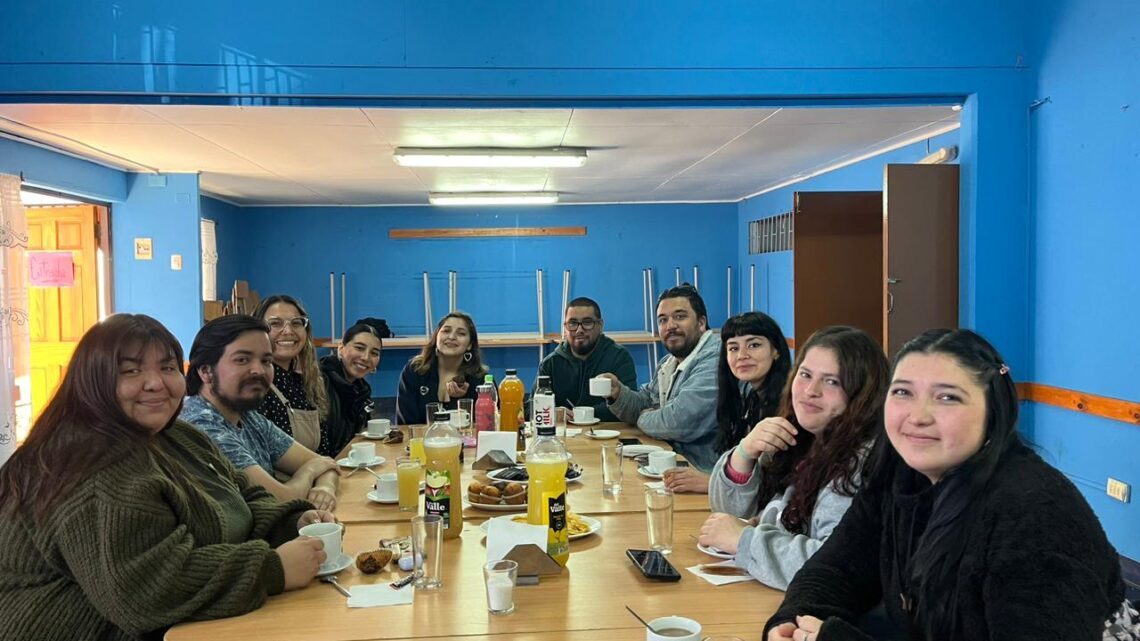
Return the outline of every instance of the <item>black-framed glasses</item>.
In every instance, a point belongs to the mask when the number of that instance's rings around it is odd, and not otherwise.
[[[599,321],[592,319],[586,319],[581,321],[575,320],[571,320],[564,323],[565,328],[570,331],[576,331],[581,328],[587,331],[593,330],[597,325]]]
[[[300,331],[306,329],[309,325],[309,319],[305,317],[297,317],[289,319],[285,319],[277,317],[271,317],[265,321],[273,331],[283,330],[287,324],[290,327],[295,331]]]

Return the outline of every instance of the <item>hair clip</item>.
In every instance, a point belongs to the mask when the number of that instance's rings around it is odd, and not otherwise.
[[[1004,375],[1008,374],[1010,370],[1009,366],[1004,363],[1002,363],[999,368],[999,373],[1000,375]]]

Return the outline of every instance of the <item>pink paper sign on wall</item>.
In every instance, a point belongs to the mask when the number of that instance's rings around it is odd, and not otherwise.
[[[74,270],[73,257],[70,252],[28,252],[30,279],[30,285],[38,287],[69,287],[74,285]]]

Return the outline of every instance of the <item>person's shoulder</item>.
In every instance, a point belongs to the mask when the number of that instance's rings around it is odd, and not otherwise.
[[[1058,470],[1047,463],[1029,448],[1019,448],[1004,457],[985,492],[983,500],[988,504],[988,511],[994,519],[1016,519],[1039,524],[1044,528],[1057,531],[1073,528],[1082,529],[1098,522],[1087,502],[1073,483]]]
[[[263,433],[275,434],[276,431],[282,431],[276,425],[265,416],[256,410],[251,410],[242,415],[243,428],[250,428]]]
[[[212,405],[199,395],[185,397],[182,410],[179,415],[180,420],[202,430],[213,430],[225,428],[225,419]]]

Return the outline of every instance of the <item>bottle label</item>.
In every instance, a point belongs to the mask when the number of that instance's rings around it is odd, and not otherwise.
[[[555,426],[555,400],[554,395],[542,394],[533,396],[533,422],[532,426],[537,434],[539,429],[544,428],[550,428],[552,434]]]
[[[450,525],[451,491],[452,486],[450,470],[427,470],[425,474],[425,515],[437,515],[442,517],[442,529],[447,530]]]
[[[548,517],[549,529],[555,533],[559,533],[566,529],[567,525],[566,508],[566,494],[564,492],[556,496],[549,494],[545,495],[548,508]]]

